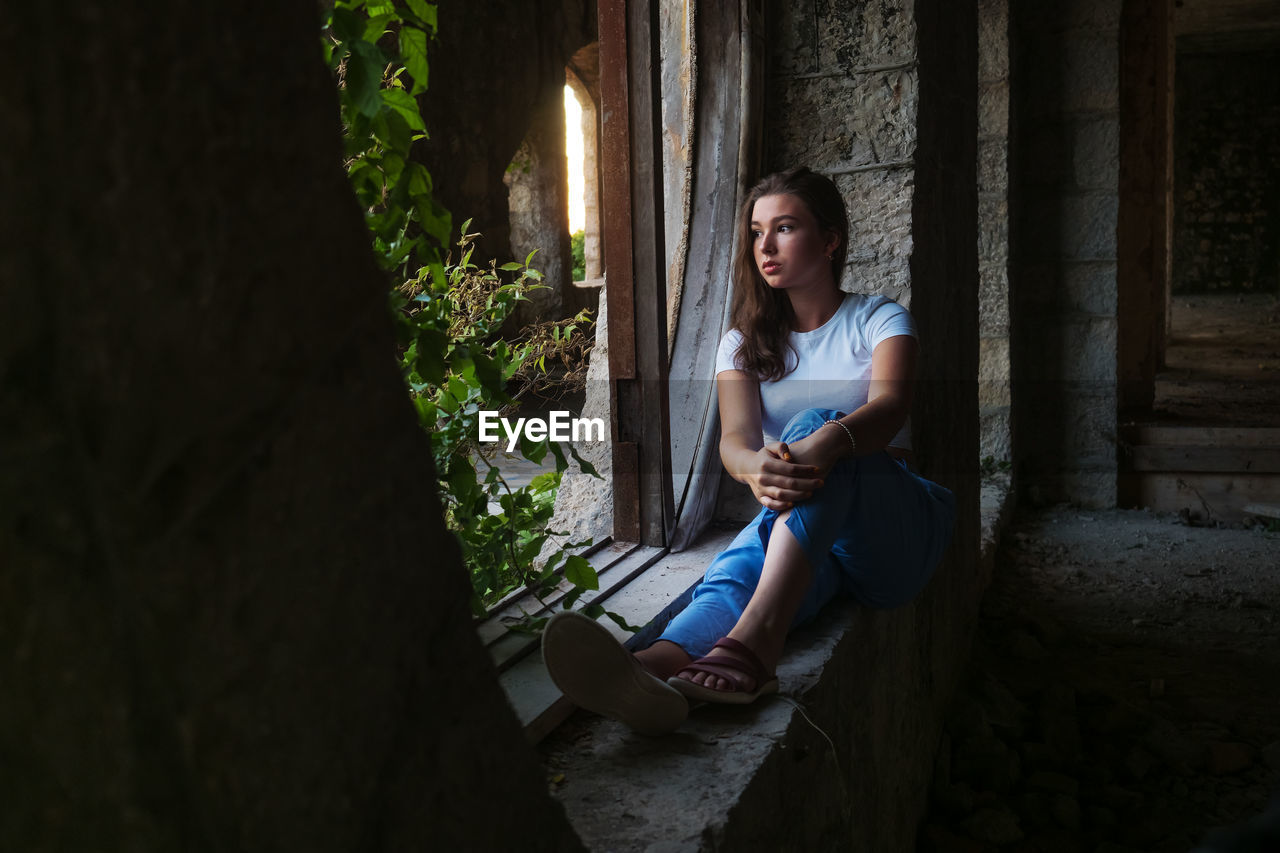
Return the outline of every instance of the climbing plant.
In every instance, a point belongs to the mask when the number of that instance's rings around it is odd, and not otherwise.
[[[425,166],[410,159],[411,146],[428,133],[416,98],[426,90],[429,77],[427,44],[437,31],[437,5],[420,0],[337,0],[324,18],[322,43],[326,58],[337,79],[344,138],[347,172],[357,199],[362,202],[376,257],[384,268],[404,276],[412,269],[427,267],[435,277],[444,280],[443,261],[452,228],[451,215],[433,198],[431,175]]]
[[[521,437],[518,447],[524,457],[540,465],[549,453],[555,460],[555,470],[539,475],[527,487],[512,488],[495,461],[497,444],[478,445],[479,419],[485,411],[509,414],[513,401],[507,387],[533,385],[546,374],[549,361],[568,371],[571,382],[585,382],[586,311],[570,320],[529,325],[511,342],[495,334],[518,304],[541,285],[542,275],[526,261],[482,268],[470,262],[475,238],[463,223],[457,262],[447,264],[445,280],[436,279],[426,270],[399,288],[400,316],[413,333],[403,355],[403,365],[418,414],[429,434],[450,528],[458,534],[472,576],[477,612],[514,589],[528,587],[541,599],[553,594],[564,576],[570,587],[564,605],[572,605],[585,591],[598,588],[596,573],[584,558],[567,552],[590,542],[561,542],[541,568],[535,562],[554,535],[549,529],[555,491],[571,456],[589,475],[597,472],[567,443]],[[521,620],[524,627],[537,627],[543,620]]]
[[[477,444],[479,412],[507,413],[516,403],[507,386],[535,387],[551,365],[585,365],[588,315],[527,327],[510,343],[497,334],[516,306],[542,285],[542,275],[525,261],[481,268],[471,262],[476,235],[463,223],[456,262],[449,257],[452,216],[434,199],[430,172],[410,156],[413,144],[428,134],[416,97],[426,90],[429,78],[428,45],[437,33],[437,5],[419,0],[338,0],[323,14],[322,35],[323,54],[337,80],[347,173],[363,209],[378,263],[392,276],[391,305],[400,335],[402,370],[421,423],[430,438],[447,524],[458,538],[473,583],[472,608],[478,616],[512,590],[527,588],[541,600],[563,591],[562,606],[570,607],[600,582],[587,560],[569,552],[590,542],[569,542],[548,528],[556,490],[572,456],[586,473],[598,475],[571,446],[548,440],[519,442],[522,456],[539,464],[551,453],[556,467],[519,489],[508,484],[490,448]],[[538,630],[546,618],[526,615],[512,622],[513,629]],[[589,604],[584,610],[596,617],[605,611]]]

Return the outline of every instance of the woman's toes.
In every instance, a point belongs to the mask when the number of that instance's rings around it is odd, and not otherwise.
[[[681,677],[693,683],[713,690],[724,691],[730,689],[730,684],[724,679],[709,673],[702,672],[698,672],[690,675],[681,674]]]
[[[731,684],[724,678],[708,673],[699,672],[694,674],[687,679],[694,683],[712,690],[723,691],[731,689]]]

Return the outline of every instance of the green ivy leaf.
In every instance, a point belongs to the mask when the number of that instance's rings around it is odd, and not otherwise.
[[[496,395],[504,395],[504,385],[501,369],[488,357],[476,352],[473,356],[473,362],[476,378],[485,389]]]
[[[424,230],[441,246],[448,245],[451,228],[451,218],[449,212],[433,199],[426,201],[419,199],[415,199],[414,209]]]
[[[453,493],[458,496],[460,501],[471,499],[474,494],[479,491],[474,469],[465,458],[456,457],[452,461],[446,477]]]
[[[400,88],[389,88],[381,90],[381,97],[384,103],[402,117],[408,127],[417,130],[426,130],[417,102],[412,95]]]
[[[390,109],[381,111],[374,124],[381,126],[379,135],[390,149],[395,152],[407,155],[411,144],[411,130],[403,115],[398,111]]]
[[[362,41],[354,41],[351,45],[351,55],[347,65],[346,80],[346,88],[351,103],[359,113],[371,118],[378,115],[382,104],[380,90],[385,58],[381,51],[375,45]]]
[[[553,575],[555,569],[566,556],[563,551],[556,551],[550,557],[544,567],[542,573],[539,577],[539,580],[544,581],[549,580]]]
[[[425,167],[419,163],[411,162],[406,165],[405,172],[408,178],[408,191],[411,196],[420,196],[429,194],[433,188],[431,178]]]
[[[412,13],[427,27],[434,33],[438,27],[437,14],[437,8],[436,4],[426,2],[426,0],[406,0],[408,6]]]
[[[364,22],[361,16],[352,10],[341,6],[336,6],[333,11],[331,24],[333,34],[339,41],[350,42],[361,38],[364,28]]]
[[[388,183],[393,184],[398,181],[403,171],[406,162],[404,157],[397,153],[393,152],[389,152],[382,158],[382,169],[386,176]]]
[[[626,621],[624,617],[612,611],[604,611],[602,607],[603,615],[608,616],[612,621],[625,631],[635,633],[641,630],[641,626],[632,625]]]
[[[571,455],[578,464],[581,470],[588,475],[603,479],[594,466],[589,462],[581,457],[576,448],[571,444],[568,445]]]
[[[368,42],[375,43],[388,31],[388,25],[398,17],[393,14],[381,14],[374,17],[370,17],[365,26],[362,35],[363,40]]]
[[[444,382],[445,376],[445,354],[447,346],[447,339],[444,333],[438,329],[430,328],[425,328],[420,331],[419,338],[419,345],[415,367],[418,373],[429,383],[438,385]]]
[[[556,468],[555,472],[548,472],[533,478],[533,482],[537,482],[539,477],[550,476],[555,478],[555,485],[558,486],[560,479],[558,475],[567,468],[567,462],[560,442],[557,441],[553,442],[549,442],[550,449],[556,460]]]
[[[547,442],[545,439],[540,441],[533,441],[527,438],[522,434],[520,440],[520,446],[522,455],[527,459],[537,464],[541,463],[547,451]]]
[[[406,68],[413,79],[412,94],[419,94],[427,89],[428,83],[427,36],[424,31],[416,27],[406,25],[401,27],[399,35],[400,51]]]
[[[578,555],[572,555],[566,560],[564,574],[566,579],[576,587],[589,590],[599,590],[599,579],[595,570],[586,559]]]

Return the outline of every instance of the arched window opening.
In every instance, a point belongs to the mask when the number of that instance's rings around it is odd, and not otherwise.
[[[575,259],[573,281],[580,286],[597,287],[602,283],[603,272],[600,251],[597,107],[592,93],[571,67],[566,72],[565,102],[566,112],[566,155],[568,160],[570,233]]]

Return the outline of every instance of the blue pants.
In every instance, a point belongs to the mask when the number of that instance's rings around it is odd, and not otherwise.
[[[844,593],[871,607],[889,608],[908,603],[927,583],[951,539],[956,504],[952,492],[909,471],[906,464],[884,452],[839,460],[810,499],[794,505],[785,523],[802,548],[812,570],[812,582],[791,627],[807,622],[835,595]],[[660,638],[676,643],[694,658],[705,655],[737,623],[758,584],[770,535],[779,512],[764,508],[736,537],[729,546],[713,560],[687,607],[674,617]],[[827,409],[805,409],[790,419],[781,436],[783,442],[798,441],[822,426],[826,418],[838,419],[843,414]]]

